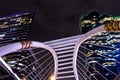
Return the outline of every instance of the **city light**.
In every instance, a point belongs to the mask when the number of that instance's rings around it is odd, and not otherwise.
[[[55,80],[53,74],[50,78],[50,80]]]
[[[120,71],[120,63],[119,65],[120,59],[120,40],[119,36],[120,32],[100,32],[102,33],[98,33],[98,34],[93,36],[84,42],[82,44],[79,49],[78,55],[79,57],[78,56],[78,61],[82,61],[83,60],[84,60],[83,64],[89,63],[87,64],[89,64],[86,68],[88,71],[87,75],[88,75],[91,80],[95,79],[90,75],[93,74],[95,75],[93,75],[91,75],[95,77],[99,80],[104,80],[105,77],[107,80],[113,80],[117,77],[114,75],[118,75],[118,74]],[[83,67],[78,67],[78,70],[82,72],[80,69]],[[102,74],[103,77],[104,75],[104,78],[100,77],[101,76],[100,74]],[[78,65],[82,65],[78,62],[77,64]],[[89,74],[89,72],[92,73],[90,74]],[[87,63],[84,63],[85,62]]]

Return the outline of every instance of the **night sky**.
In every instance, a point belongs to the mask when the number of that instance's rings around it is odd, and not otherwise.
[[[106,13],[115,16],[120,16],[120,0],[0,0],[0,16],[6,15],[13,14],[17,12],[25,11],[26,10],[35,9],[35,13],[33,21],[31,28],[30,34],[30,38],[33,40],[40,41],[45,41],[57,39],[67,37],[76,35],[80,34],[79,27],[79,17],[84,14],[91,10],[96,10],[101,13]]]

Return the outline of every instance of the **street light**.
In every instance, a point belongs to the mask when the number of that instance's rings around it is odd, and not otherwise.
[[[52,75],[51,74],[50,80],[55,80],[55,77]]]

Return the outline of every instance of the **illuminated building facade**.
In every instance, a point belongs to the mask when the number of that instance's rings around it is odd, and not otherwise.
[[[0,44],[1,46],[6,44],[9,43],[10,43],[22,40],[28,39],[29,30],[31,25],[33,15],[33,11],[24,11],[26,12],[17,13],[9,16],[1,17],[0,20]]]
[[[110,80],[114,80],[115,76],[119,74],[120,70],[119,57],[120,59],[120,40],[119,36],[120,32],[102,32],[100,33],[96,34],[98,35],[92,36],[92,37],[88,39],[84,42],[82,44],[79,48],[79,52],[77,58],[78,59],[77,63],[78,67],[77,65],[79,75],[80,75],[81,72],[82,74],[82,70],[80,69],[84,69],[86,75],[82,76],[80,76],[79,77],[80,80],[82,79],[84,80],[85,77],[93,80],[106,80],[106,79]],[[84,68],[83,66],[84,64]]]

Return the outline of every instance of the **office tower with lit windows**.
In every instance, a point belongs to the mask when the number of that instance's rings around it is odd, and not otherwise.
[[[33,12],[35,11],[24,11],[26,12],[22,12],[14,14],[8,16],[0,17],[0,46],[10,43],[22,40],[28,39],[29,30],[30,28],[33,17]]]
[[[15,42],[23,40],[27,40],[28,38],[28,36],[31,25],[34,13],[34,10],[30,10],[32,11],[26,11],[13,14],[6,16],[4,16],[0,17],[0,46],[3,46],[14,43]],[[5,80],[12,80],[10,79],[14,80],[13,79],[9,74],[8,76],[8,72],[5,72],[9,70],[5,69],[3,65],[2,64],[1,62],[0,71],[0,79]],[[16,59],[21,59],[18,57],[22,56],[22,52],[23,53],[22,51],[20,55],[20,53],[16,54],[18,53],[14,54],[13,52],[13,55],[4,56],[4,59],[10,63],[8,64],[12,64]]]

